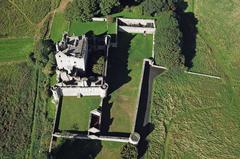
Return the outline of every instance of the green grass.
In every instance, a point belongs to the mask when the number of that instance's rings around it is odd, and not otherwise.
[[[100,97],[83,97],[79,99],[80,98],[74,97],[63,97],[61,112],[60,119],[59,129],[62,130],[71,130],[86,131],[88,130],[88,126],[90,111],[94,110],[94,109],[98,108],[98,107],[100,103]]]
[[[32,36],[34,33],[34,28],[32,24],[27,21],[27,20],[20,12],[17,8],[7,1],[6,0],[0,2],[0,8],[2,12],[0,15],[1,22],[0,25],[0,31],[1,29],[0,37],[11,37]]]
[[[76,35],[82,35],[90,31],[94,31],[92,32],[96,35],[99,35],[107,32],[107,23],[105,22],[84,22],[74,21],[72,23],[71,21],[70,30],[71,35],[73,32]]]
[[[110,126],[110,132],[131,132],[133,124],[134,116],[137,102],[137,98],[141,76],[142,67],[143,59],[151,57],[152,43],[152,36],[148,34],[145,38],[142,34],[136,34],[120,33],[118,37],[119,39],[118,43],[119,45],[117,49],[112,49],[110,53],[109,68],[108,79],[111,91],[114,91],[111,94],[111,98],[110,103],[112,103],[111,112],[111,117],[113,118],[113,122]]]
[[[13,61],[18,60],[22,60],[26,59],[26,58],[31,51],[33,51],[33,39],[29,38],[18,38],[16,39],[0,39],[0,49],[1,47],[0,54],[0,62],[5,62],[13,60]]]
[[[62,12],[56,12],[54,17],[52,26],[51,31],[51,32],[50,36],[52,40],[56,41],[60,41],[64,32],[67,31],[68,31],[69,23],[69,22],[65,20],[64,15]]]
[[[218,75],[224,77],[230,78],[234,78],[234,80],[239,80],[240,76],[237,76],[240,68],[239,62],[240,62],[239,52],[240,46],[239,47],[240,39],[239,40],[240,32],[239,18],[240,8],[240,2],[236,0],[230,1],[225,1],[223,0],[219,1],[215,0],[209,1],[199,1],[188,0],[189,4],[188,11],[193,11],[198,21],[197,27],[198,31],[196,42],[196,56],[193,60],[193,66],[192,71],[208,73]]]
[[[124,144],[125,143],[111,142],[102,142],[102,148],[100,152],[96,157],[96,159],[104,159],[108,158],[115,159],[120,159],[121,148]]]
[[[240,120],[239,111],[240,113],[239,101],[239,86],[234,88],[228,83],[223,80],[218,80],[184,74],[173,72],[169,72],[160,76],[159,76],[154,84],[154,89],[153,102],[151,114],[151,121],[155,126],[155,130],[150,135],[150,148],[148,154],[148,158],[155,158],[157,157],[164,158],[238,158],[240,154],[239,148],[240,144],[239,126]]]
[[[149,137],[150,143],[150,147],[146,154],[147,158],[239,158],[240,137],[239,133],[240,127],[240,112],[239,101],[240,90],[239,77],[239,64],[240,58],[238,54],[239,46],[239,24],[237,16],[239,13],[239,1],[235,0],[231,1],[217,0],[210,1],[188,0],[188,7],[186,11],[189,16],[193,11],[198,21],[197,26],[198,32],[196,36],[196,55],[193,59],[193,66],[190,71],[193,71],[221,76],[222,80],[211,79],[182,73],[178,71],[171,70],[165,74],[163,74],[156,79],[154,86],[151,113],[151,122],[154,124],[155,128]],[[184,25],[193,27],[190,24],[186,23]]]
[[[146,15],[143,15],[143,11],[141,6],[140,5],[138,6],[134,6],[130,8],[126,8],[120,12],[118,13],[112,14],[113,17],[118,17],[131,18],[135,18],[150,19],[154,19],[154,17]]]
[[[17,64],[12,63],[10,64],[1,65],[0,70],[0,103],[1,107],[0,114],[1,112],[0,125],[0,132],[2,136],[0,139],[0,158],[25,158],[27,152],[30,146],[31,138],[31,132],[33,109],[34,105],[35,91],[35,78],[36,78],[34,69],[30,67],[25,63],[21,63]]]

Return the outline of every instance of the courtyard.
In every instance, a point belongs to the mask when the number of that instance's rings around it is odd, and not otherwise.
[[[92,109],[97,109],[100,103],[100,97],[83,97],[79,98],[75,97],[68,97],[64,96],[62,100],[61,112],[59,125],[59,129],[62,131],[87,131],[88,129],[88,124],[90,111],[94,110]]]

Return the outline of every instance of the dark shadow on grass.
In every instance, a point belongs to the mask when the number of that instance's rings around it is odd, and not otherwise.
[[[130,81],[131,80],[131,76],[130,78],[129,74],[131,70],[128,69],[128,60],[129,54],[128,52],[130,48],[131,41],[134,37],[135,35],[130,34],[126,33],[119,33],[118,38],[118,47],[116,48],[110,48],[109,59],[109,65],[108,70],[107,81],[109,85],[109,88],[108,93],[110,94],[114,91],[121,87],[124,84]]]
[[[186,8],[188,7],[188,3],[183,1],[180,1],[178,4],[176,12],[177,13],[179,17],[179,21],[180,29],[181,30],[183,35],[182,52],[185,58],[185,66],[189,68],[187,69],[191,69],[193,66],[193,60],[196,55],[196,37],[198,32],[197,27],[198,21],[193,12],[185,12]]]
[[[150,116],[151,103],[152,91],[152,85],[154,78],[165,71],[164,69],[153,67],[148,63],[150,62],[145,62],[145,66],[144,71],[142,82],[140,95],[138,108],[137,112],[137,116],[135,125],[135,129],[134,131],[139,133],[141,137],[141,139],[138,145],[138,152],[139,152],[138,156],[139,158],[143,157],[148,147],[148,143],[147,136],[153,131],[154,127],[154,125],[149,122]]]
[[[102,147],[101,141],[93,140],[63,140],[63,143],[57,147],[53,149],[52,154],[51,153],[52,158],[61,159],[91,159],[96,157],[100,151],[101,151]]]
[[[101,133],[102,135],[106,135],[109,129],[109,128],[113,121],[113,118],[111,116],[111,110],[113,103],[111,102],[109,102],[111,98],[111,96],[109,96],[103,100],[102,115],[103,113],[101,121],[102,124],[101,127]]]
[[[60,119],[61,115],[62,103],[63,98],[61,97],[60,97],[57,111],[56,119],[54,120],[56,120],[55,123],[54,128],[54,132],[59,131],[59,127]]]

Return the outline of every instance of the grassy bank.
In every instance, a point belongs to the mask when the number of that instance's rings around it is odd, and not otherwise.
[[[1,111],[0,128],[0,132],[2,136],[0,139],[0,158],[24,158],[26,154],[30,144],[31,138],[31,134],[32,118],[34,102],[35,94],[35,78],[36,78],[34,69],[23,62],[18,64],[1,65],[0,70],[0,99]]]

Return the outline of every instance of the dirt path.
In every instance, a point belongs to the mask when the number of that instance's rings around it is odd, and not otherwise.
[[[68,3],[73,1],[71,0],[61,0],[60,4],[58,8],[59,11],[63,12],[67,6]]]
[[[34,24],[22,10],[12,1],[10,0],[7,1],[12,4],[25,18],[31,25],[35,25]]]
[[[35,35],[35,39],[36,38],[40,37],[40,33],[41,35],[40,31],[43,26],[44,28],[44,24],[46,21],[50,16],[53,17],[54,17],[56,11],[64,12],[65,8],[66,8],[68,3],[73,1],[71,0],[61,0],[61,1],[58,8],[55,9],[49,12],[36,26],[37,27],[37,31]],[[51,29],[51,24],[49,29],[50,31]]]

